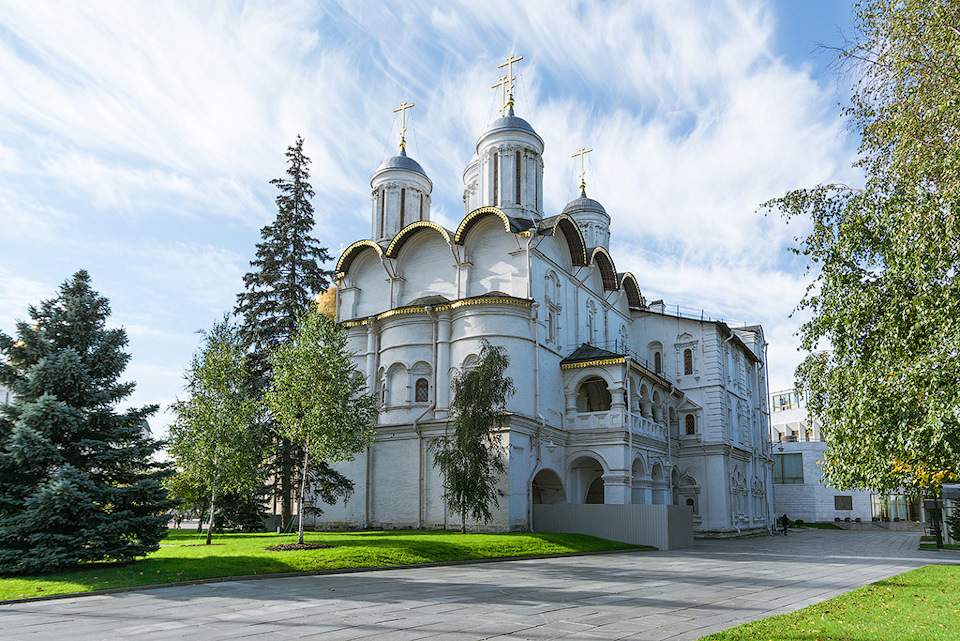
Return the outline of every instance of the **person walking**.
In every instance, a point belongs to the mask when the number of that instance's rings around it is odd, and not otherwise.
[[[788,530],[789,520],[786,514],[783,514],[779,519],[781,525],[783,530],[783,535],[786,536],[788,535]]]

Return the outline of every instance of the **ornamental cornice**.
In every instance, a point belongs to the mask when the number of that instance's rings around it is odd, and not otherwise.
[[[601,367],[609,365],[620,364],[625,363],[625,357],[621,357],[617,358],[601,359],[596,360],[562,364],[560,367],[565,370],[592,367]]]

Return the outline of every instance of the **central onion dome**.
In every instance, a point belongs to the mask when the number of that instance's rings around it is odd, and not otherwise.
[[[562,213],[574,219],[580,229],[587,247],[602,247],[609,250],[610,224],[610,217],[599,202],[587,197],[585,190],[585,186],[582,182],[580,196],[569,203],[563,208]]]
[[[525,119],[515,116],[512,101],[505,106],[506,114],[491,123],[478,139],[475,156],[464,171],[464,193],[465,215],[479,207],[488,206],[498,207],[510,217],[531,220],[539,219],[542,215],[542,155],[544,147],[543,140]]]

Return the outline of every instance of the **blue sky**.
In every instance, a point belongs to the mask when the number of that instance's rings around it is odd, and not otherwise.
[[[800,356],[795,335],[800,319],[788,317],[808,284],[803,266],[787,249],[804,227],[758,211],[759,204],[792,188],[828,181],[858,182],[852,165],[857,142],[848,135],[838,107],[847,93],[818,44],[837,46],[851,26],[847,1],[605,2],[174,2],[118,2],[48,3],[0,0],[0,227],[0,329],[13,334],[15,320],[27,318],[27,306],[54,295],[57,285],[81,267],[90,271],[95,287],[112,301],[113,323],[128,329],[132,359],[126,375],[139,385],[130,404],[157,403],[167,407],[182,390],[182,372],[203,330],[232,308],[262,228],[276,215],[269,179],[283,175],[285,149],[300,133],[311,158],[318,237],[334,252],[369,233],[369,177],[383,158],[395,152],[399,120],[392,110],[404,100],[417,103],[408,116],[409,153],[420,161],[434,182],[433,215],[440,224],[455,226],[462,215],[462,171],[474,151],[476,138],[498,109],[497,66],[510,52],[520,55],[516,110],[545,138],[545,210],[555,212],[576,195],[578,164],[569,155],[584,145],[595,150],[587,158],[588,194],[602,202],[612,217],[612,251],[618,267],[636,274],[645,297],[724,318],[764,324],[770,344],[771,387],[789,387]],[[171,419],[164,412],[152,422],[161,434]]]

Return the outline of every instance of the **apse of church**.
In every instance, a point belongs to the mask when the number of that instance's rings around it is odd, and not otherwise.
[[[430,221],[431,179],[419,162],[407,154],[405,132],[413,103],[400,104],[399,152],[381,163],[371,178],[371,235],[343,250],[337,265],[337,314],[345,326],[357,364],[381,402],[376,441],[354,461],[339,466],[356,484],[354,499],[326,509],[317,524],[377,527],[444,527],[450,520],[442,499],[443,483],[427,452],[428,442],[448,429],[452,376],[475,362],[482,338],[506,348],[517,393],[509,404],[510,422],[500,432],[508,470],[502,481],[503,498],[490,530],[532,529],[538,505],[653,505],[685,511],[698,535],[723,536],[767,529],[771,522],[771,460],[767,438],[765,342],[760,326],[731,327],[720,321],[669,313],[662,301],[646,302],[635,275],[618,271],[610,251],[611,215],[588,195],[585,159],[598,151],[580,146],[570,160],[579,164],[579,195],[559,212],[543,211],[543,140],[530,123],[516,113],[514,95],[521,56],[508,57],[494,86],[501,113],[478,137],[474,155],[463,172],[464,218],[454,230]],[[729,363],[750,371],[745,377]]]

